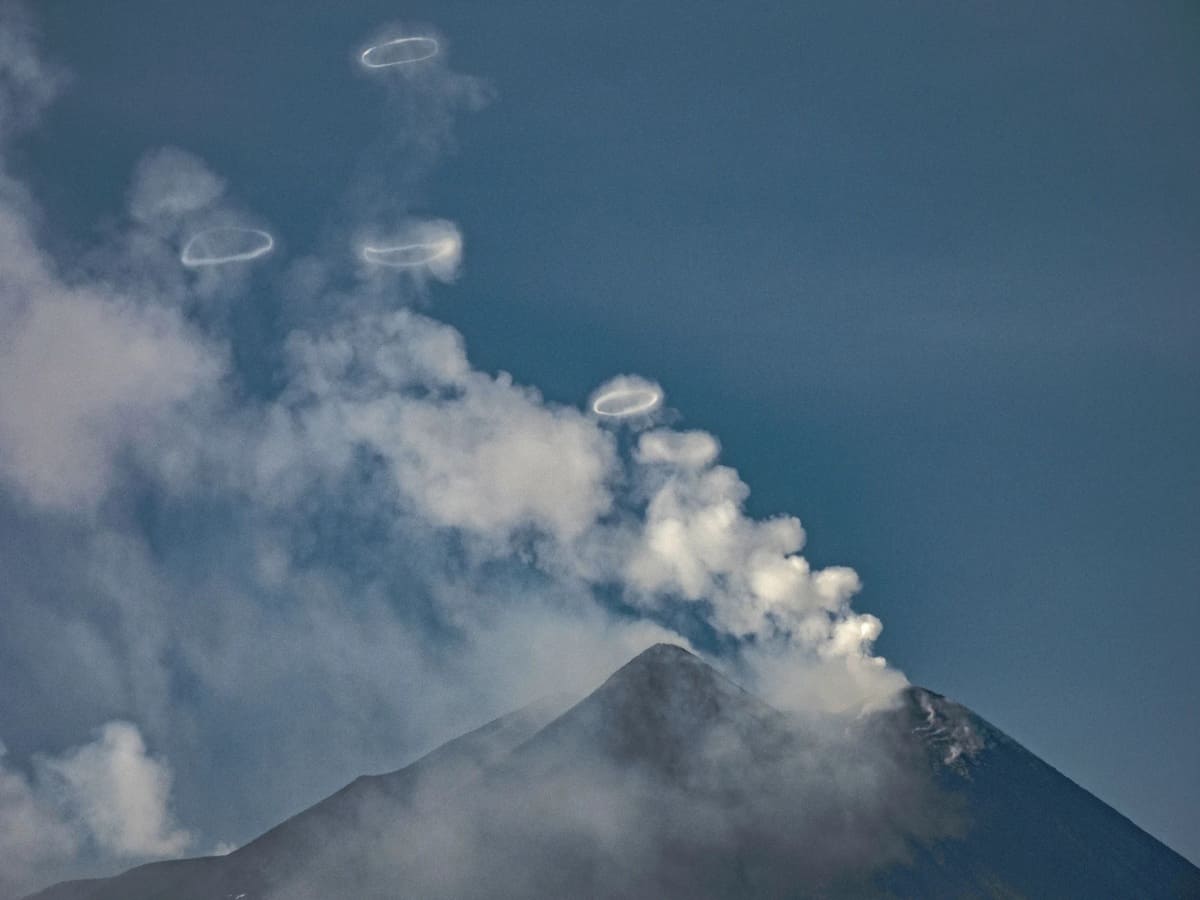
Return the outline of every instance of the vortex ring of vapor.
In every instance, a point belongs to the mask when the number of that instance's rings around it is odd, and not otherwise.
[[[363,259],[370,263],[396,268],[413,268],[426,265],[450,254],[454,251],[456,243],[452,238],[432,242],[380,247],[363,245],[360,252]]]
[[[650,412],[661,403],[663,396],[661,391],[648,388],[623,388],[606,392],[594,400],[592,408],[597,415],[616,418],[622,418]]]
[[[432,38],[419,36],[396,39],[372,46],[363,51],[360,58],[362,64],[368,68],[382,68],[419,62],[429,59],[437,55],[439,51],[438,42]],[[418,50],[419,55],[376,62],[371,58],[382,56],[386,57],[389,50],[402,50],[415,49],[423,46],[424,51]]]
[[[269,253],[274,248],[274,237],[269,233],[259,229],[235,227],[218,227],[202,231],[193,236],[184,247],[180,256],[180,263],[187,267],[194,268],[254,260]],[[221,235],[242,235],[253,236],[259,243],[247,250],[222,254],[205,253],[197,248],[197,243]]]

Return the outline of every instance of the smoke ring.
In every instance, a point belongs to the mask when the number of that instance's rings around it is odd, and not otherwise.
[[[405,244],[390,246],[381,246],[363,245],[359,251],[363,260],[369,263],[395,268],[414,268],[430,264],[453,253],[457,242],[452,239],[445,239],[433,242]]]
[[[195,234],[184,247],[180,256],[180,263],[186,267],[196,268],[255,260],[271,252],[275,244],[273,236],[269,233],[259,229],[236,227],[219,227],[208,229]]]
[[[621,388],[606,392],[597,397],[592,404],[592,411],[598,415],[613,418],[624,418],[651,412],[661,404],[663,397],[662,391],[650,388]]]
[[[415,36],[396,39],[372,46],[361,52],[360,61],[365,67],[375,69],[415,63],[430,59],[437,55],[440,50],[438,42],[433,37]]]

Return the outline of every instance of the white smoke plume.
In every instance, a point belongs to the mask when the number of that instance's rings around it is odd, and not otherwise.
[[[149,226],[164,225],[172,229],[185,217],[209,208],[221,198],[226,188],[225,181],[210,171],[200,159],[178,148],[166,147],[147,153],[135,169],[129,200],[129,211],[134,220]]]
[[[409,206],[432,167],[455,146],[453,128],[458,112],[482,109],[491,101],[494,92],[485,81],[453,70],[450,64],[453,49],[446,37],[427,24],[392,22],[377,29],[350,52],[348,63],[361,77],[365,87],[381,96],[380,138],[363,149],[363,162],[354,184],[348,186],[347,216],[358,224],[380,229],[370,237],[385,237],[413,221]],[[409,61],[391,65],[373,66],[366,62]]]
[[[4,746],[0,743],[0,881],[0,896],[14,896],[35,886],[43,870],[61,866],[68,870],[78,853],[97,852],[102,856],[134,861],[178,856],[188,848],[192,837],[175,824],[170,807],[171,772],[165,762],[149,755],[140,731],[128,722],[107,722],[92,741],[55,756],[35,756],[32,777],[6,766]]]
[[[5,2],[0,5],[0,139],[8,139],[14,134],[33,125],[44,107],[50,103],[66,83],[66,74],[63,69],[48,62],[38,51],[37,44],[38,36],[35,23],[24,7],[16,2]]]
[[[146,439],[163,412],[187,399],[219,376],[222,366],[221,354],[191,333],[188,325],[174,311],[152,300],[109,290],[105,285],[65,281],[35,244],[22,208],[0,200],[0,354],[0,474],[36,504],[73,509],[93,507],[110,487],[114,460],[126,439]]]
[[[548,402],[537,390],[471,366],[459,332],[411,308],[428,302],[426,278],[376,281],[348,233],[340,256],[298,261],[283,280],[259,281],[253,263],[185,271],[178,260],[183,242],[203,228],[262,226],[228,200],[225,181],[184,150],[153,150],[135,170],[125,231],[79,263],[53,259],[35,240],[36,206],[8,179],[0,192],[0,530],[0,566],[6,574],[0,652],[23,676],[0,684],[0,710],[11,710],[8,726],[71,744],[103,724],[96,742],[40,763],[38,782],[0,772],[0,820],[25,823],[0,838],[48,849],[25,853],[26,881],[47,881],[70,868],[60,863],[83,843],[100,859],[169,855],[229,837],[242,841],[365,770],[393,768],[408,754],[543,692],[587,685],[660,639],[687,644],[707,632],[734,651],[723,663],[774,687],[778,703],[813,711],[884,704],[906,681],[872,651],[881,623],[850,606],[860,581],[850,568],[814,569],[801,554],[805,532],[794,517],[757,520],[745,514],[746,487],[709,433],[659,427],[663,388],[640,376],[620,376],[579,406]],[[408,128],[406,165],[417,174],[448,144],[451,112],[483,101],[479,83],[449,71],[441,37],[436,58],[384,69],[391,112]],[[212,298],[245,303],[278,290],[303,292],[305,310],[278,339],[278,389],[257,392],[243,383],[230,349],[237,339]],[[27,25],[0,18],[0,137],[29,127],[62,80],[36,53]],[[453,241],[453,254],[421,264],[437,279],[452,279],[463,247],[455,225],[438,221],[431,240]],[[171,777],[145,749],[145,739],[176,762],[187,833],[166,812]],[[360,199],[381,194],[369,180],[348,201],[369,221],[411,222],[404,212]],[[60,786],[70,812],[46,814],[43,778]],[[398,244],[428,243],[428,235],[399,229]],[[216,809],[205,778],[229,792]],[[236,759],[220,756],[222,741],[239,741]]]
[[[174,825],[168,806],[172,775],[165,764],[147,755],[145,743],[138,729],[127,722],[110,722],[101,729],[95,741],[77,748],[60,757],[39,760],[44,778],[61,785],[60,792],[76,818],[81,821],[100,849],[127,858],[176,856],[183,852],[191,841],[190,835]]]
[[[75,830],[60,819],[48,798],[42,796],[22,773],[9,768],[6,763],[4,746],[0,743],[0,859],[4,864],[0,869],[0,896],[15,897],[35,886],[39,874],[61,866],[77,852],[79,843]]]

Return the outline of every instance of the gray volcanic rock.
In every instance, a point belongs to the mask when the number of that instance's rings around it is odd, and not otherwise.
[[[267,896],[274,885],[289,879],[326,853],[331,837],[353,839],[360,831],[374,828],[377,809],[400,816],[412,806],[419,786],[426,790],[453,792],[457,786],[476,777],[483,768],[494,764],[546,724],[569,701],[554,696],[513,712],[443,745],[408,766],[388,774],[359,777],[344,788],[275,827],[229,855],[148,863],[111,878],[63,882],[31,896],[40,900],[137,900],[141,898],[227,900],[243,895],[242,900]]]
[[[911,688],[906,692],[903,716],[923,742],[943,784],[964,800],[968,827],[962,838],[919,848],[911,865],[896,868],[879,880],[895,896],[1114,898],[1200,898],[1200,869],[1018,744],[994,726],[954,702],[926,690]]]
[[[907,690],[893,709],[863,717],[798,721],[763,703],[681,648],[657,644],[620,669],[593,693],[558,716],[544,704],[513,713],[434,751],[403,770],[357,781],[227,856],[151,864],[109,879],[63,883],[34,896],[39,900],[302,900],[306,898],[477,897],[1200,897],[1200,871],[959,704],[917,687]]]

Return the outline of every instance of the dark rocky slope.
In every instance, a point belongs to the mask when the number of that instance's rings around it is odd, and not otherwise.
[[[557,717],[537,706],[512,714],[445,745],[397,773],[359,779],[228,856],[150,864],[109,879],[62,883],[34,896],[41,900],[300,900],[305,898],[484,897],[1200,897],[1200,870],[963,707],[925,690],[909,689],[896,709],[855,719],[797,722],[756,699],[682,648],[657,645],[635,658],[589,696]]]

